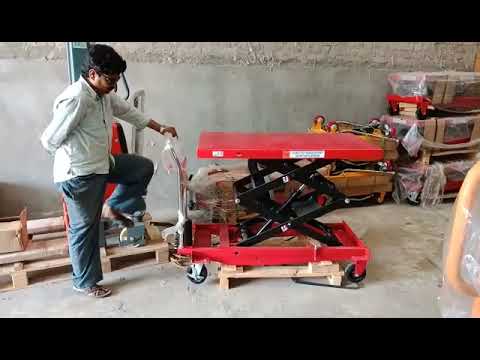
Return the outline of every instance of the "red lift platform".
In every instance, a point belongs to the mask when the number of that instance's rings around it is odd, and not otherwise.
[[[224,160],[247,159],[250,175],[234,183],[235,202],[259,216],[236,225],[222,224],[193,224],[188,219],[177,251],[180,255],[191,257],[192,264],[186,274],[193,283],[202,283],[208,277],[204,263],[215,262],[226,265],[249,266],[294,265],[325,261],[349,263],[345,270],[346,279],[358,284],[365,278],[367,265],[370,256],[368,248],[353,232],[346,223],[325,224],[315,219],[337,209],[356,206],[356,199],[350,199],[336,189],[335,185],[317,171],[335,160],[362,161],[378,161],[383,159],[383,149],[364,141],[352,134],[267,133],[211,132],[203,132],[200,137],[197,152],[198,158]],[[315,239],[304,247],[276,247],[252,246],[270,238],[281,236],[294,236],[302,234]],[[269,195],[271,191],[293,180],[302,184],[298,191],[281,203]],[[220,239],[217,244],[212,244],[212,235],[217,235]],[[273,180],[268,176],[280,172],[280,177]],[[299,160],[309,160],[306,165]]]

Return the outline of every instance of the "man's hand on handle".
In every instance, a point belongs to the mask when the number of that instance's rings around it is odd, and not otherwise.
[[[166,126],[161,128],[160,134],[165,135],[166,133],[170,133],[175,139],[175,137],[179,138],[178,137],[175,127]]]
[[[162,135],[164,135],[168,133],[173,137],[179,138],[176,130],[175,127],[166,125],[162,125],[152,119],[149,123],[148,127],[158,132]]]

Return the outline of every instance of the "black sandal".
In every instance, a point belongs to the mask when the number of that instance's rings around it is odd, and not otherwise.
[[[73,288],[74,290],[83,294],[87,296],[97,298],[102,298],[107,297],[112,294],[112,290],[98,285],[89,288],[81,289],[74,286]]]

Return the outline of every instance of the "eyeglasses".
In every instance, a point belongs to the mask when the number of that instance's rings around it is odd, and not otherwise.
[[[109,85],[116,85],[119,80],[120,80],[120,76],[114,78],[104,74],[101,74]]]

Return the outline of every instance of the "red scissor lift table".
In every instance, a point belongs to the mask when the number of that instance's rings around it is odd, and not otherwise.
[[[193,265],[188,268],[188,278],[195,283],[202,283],[208,275],[204,263],[215,262],[226,265],[249,266],[295,265],[326,261],[350,263],[345,269],[345,274],[350,281],[357,283],[365,279],[369,253],[368,248],[352,231],[346,223],[324,224],[315,219],[337,209],[355,206],[356,202],[338,191],[334,184],[321,175],[317,170],[336,160],[363,161],[380,161],[383,157],[383,149],[370,144],[351,134],[268,133],[208,132],[203,132],[200,136],[197,153],[199,159],[247,160],[250,174],[233,184],[236,203],[259,215],[236,225],[224,224],[189,224],[190,229],[185,229],[184,243],[179,246],[178,253],[191,258]],[[272,237],[300,235],[305,235],[318,241],[303,247],[267,247],[254,245]],[[293,179],[302,184],[299,189],[285,200],[280,202],[270,195],[272,190],[282,187]],[[216,245],[212,245],[212,235],[217,235],[221,241]],[[274,180],[267,176],[280,172],[280,177]],[[299,160],[308,160],[307,165],[299,164]]]

